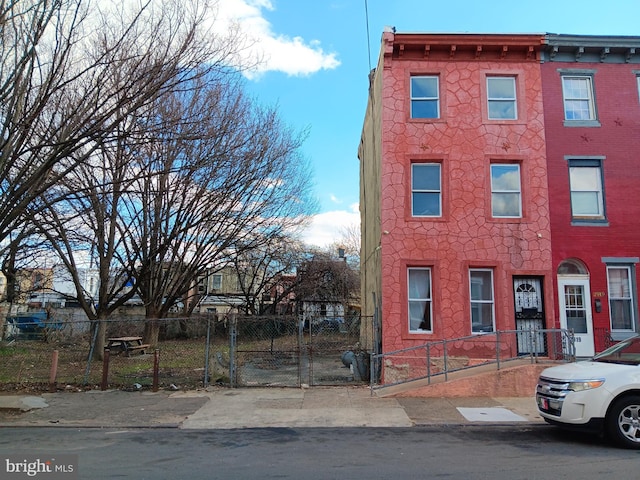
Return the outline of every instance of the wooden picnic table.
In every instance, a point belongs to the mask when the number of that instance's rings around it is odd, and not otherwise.
[[[149,346],[150,345],[142,343],[142,337],[136,336],[125,336],[123,337],[112,337],[107,339],[107,347],[111,351],[115,351],[119,353],[124,353],[127,357],[133,352],[139,351],[142,355]]]

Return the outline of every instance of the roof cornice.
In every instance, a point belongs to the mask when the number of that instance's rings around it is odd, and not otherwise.
[[[545,38],[542,59],[543,61],[597,63],[640,63],[640,36],[606,36],[584,35],[552,34],[546,34]]]
[[[462,34],[446,33],[440,34],[418,33],[396,33],[386,32],[384,38],[386,45],[384,55],[399,59],[411,59],[424,58],[458,60],[485,60],[538,61],[544,38],[544,34]]]

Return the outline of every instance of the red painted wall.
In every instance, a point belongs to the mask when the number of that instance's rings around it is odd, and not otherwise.
[[[493,268],[494,276],[496,329],[515,329],[512,275],[535,275],[543,277],[546,305],[547,326],[554,323],[551,269],[551,247],[543,107],[540,65],[536,60],[503,61],[488,55],[484,58],[403,59],[386,57],[384,62],[382,168],[382,198],[381,215],[383,352],[446,338],[455,338],[471,334],[469,287],[469,268]],[[410,212],[410,166],[413,161],[442,161],[443,215],[441,219],[412,219]],[[492,219],[491,214],[490,160],[519,162],[521,166],[523,205],[523,219]],[[407,267],[432,267],[433,334],[412,334],[408,332]],[[486,120],[485,77],[486,73],[516,75],[519,112],[518,121],[498,122]],[[409,118],[410,74],[436,74],[440,76],[442,119],[435,121],[413,121]]]
[[[592,297],[601,298],[603,307],[600,313],[593,312],[594,328],[610,328],[606,271],[602,257],[640,257],[640,228],[637,223],[640,215],[640,105],[636,75],[640,68],[639,64],[576,63],[547,62],[541,65],[544,101],[549,182],[553,267],[554,273],[562,260],[569,258],[579,258],[589,269]],[[572,226],[569,185],[569,174],[566,156],[604,156],[603,168],[607,226]],[[563,122],[564,116],[561,77],[557,69],[591,69],[596,71],[593,78],[599,127],[564,127]]]

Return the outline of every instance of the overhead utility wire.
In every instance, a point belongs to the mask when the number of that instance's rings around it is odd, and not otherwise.
[[[368,56],[369,66],[369,70],[370,72],[372,68],[371,65],[371,52],[370,39],[369,26],[368,5],[368,1],[364,0],[365,8],[366,26],[367,38]]]

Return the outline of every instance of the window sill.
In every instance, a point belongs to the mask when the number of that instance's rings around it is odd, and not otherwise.
[[[434,217],[424,216],[418,217],[414,216],[410,216],[406,219],[407,223],[411,222],[412,223],[422,223],[422,224],[430,222],[436,222],[440,223],[448,221],[443,217],[441,216],[432,216]]]
[[[611,336],[614,341],[622,341],[636,334],[633,330],[612,330],[611,332]]]
[[[527,125],[527,121],[520,119],[493,119],[483,118],[483,124],[498,125]]]
[[[587,219],[583,220],[574,218],[571,222],[571,226],[585,227],[609,227],[609,222],[606,220],[589,220]]]
[[[564,126],[567,127],[601,127],[600,121],[596,120],[566,120],[565,118],[564,122]]]
[[[409,331],[405,330],[401,335],[401,339],[405,341],[418,341],[422,342],[433,341],[434,337],[434,333],[432,332],[423,331],[419,332],[415,331]]]
[[[492,216],[487,220],[492,222],[499,223],[512,223],[517,224],[524,223],[525,219],[522,217],[494,217]]]
[[[420,123],[424,124],[439,123],[446,123],[446,119],[442,118],[409,118],[407,123]]]

